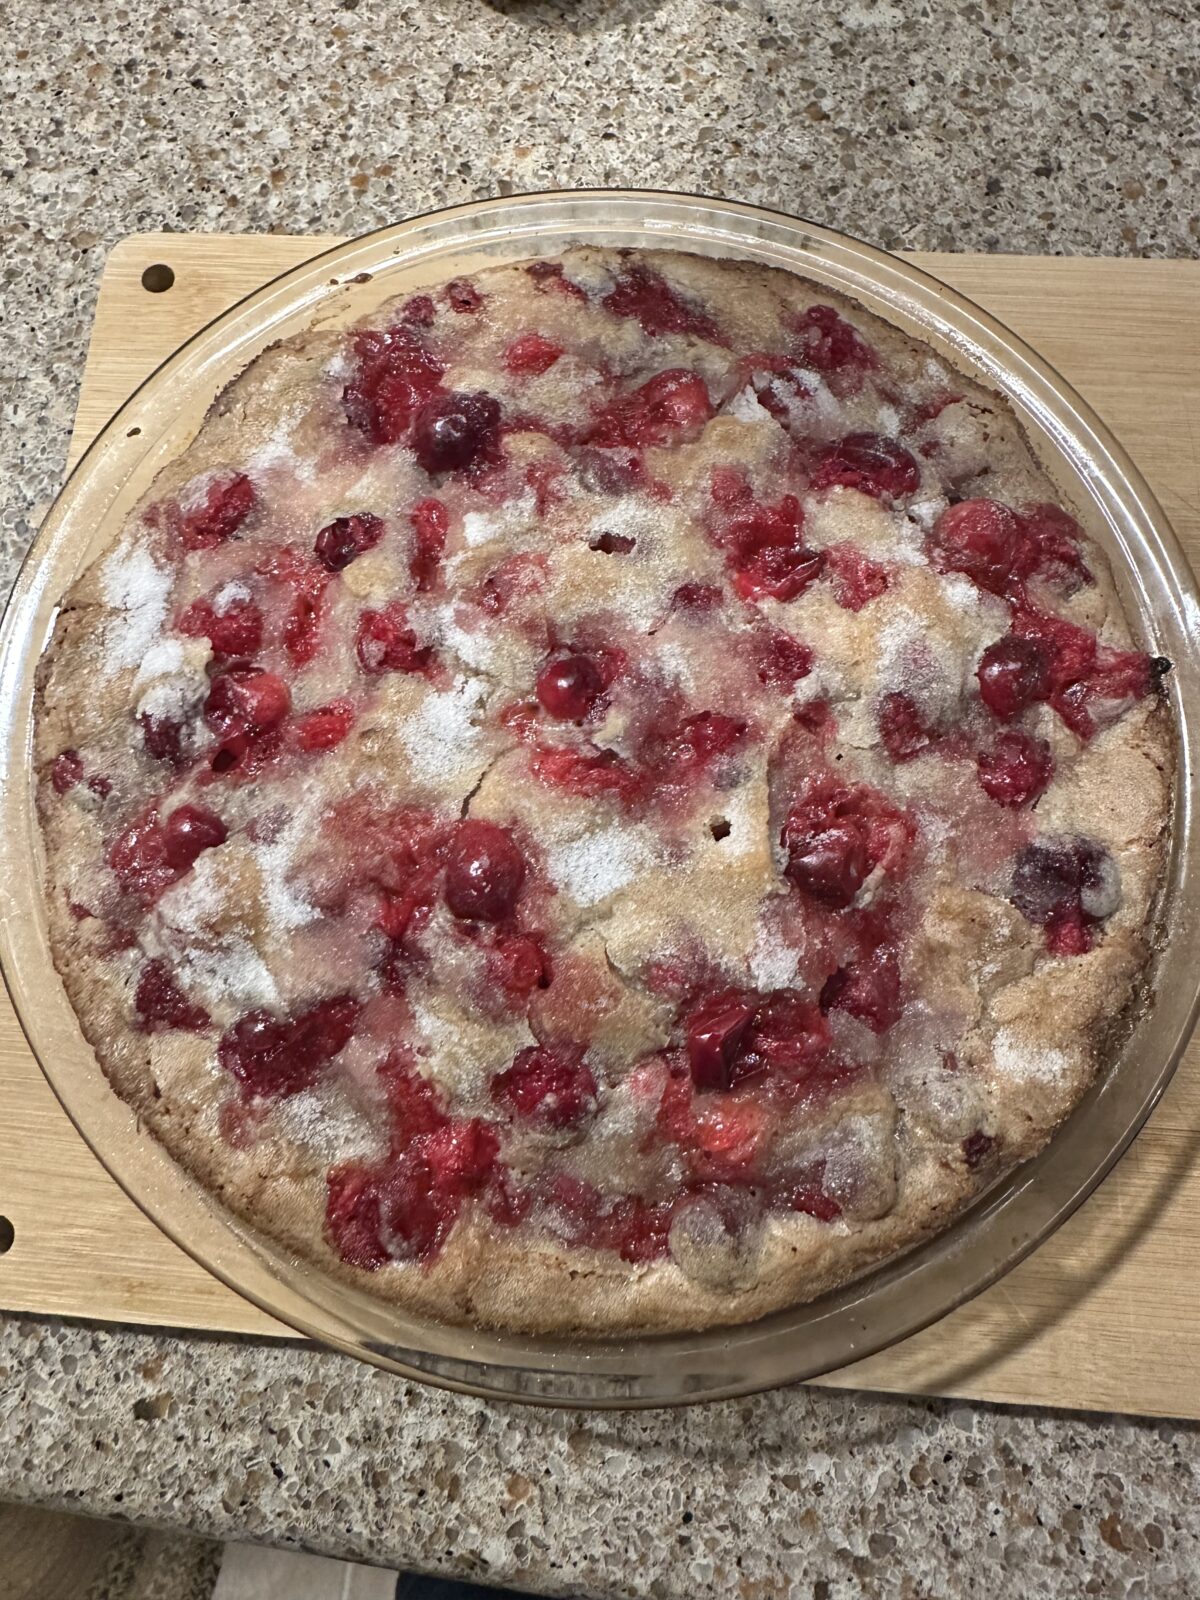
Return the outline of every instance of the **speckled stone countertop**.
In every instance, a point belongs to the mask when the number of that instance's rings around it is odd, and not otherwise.
[[[448,202],[543,187],[634,184],[721,193],[808,215],[890,247],[1172,255],[1199,253],[1200,13],[1193,3],[841,0],[457,0],[123,6],[10,1],[0,111],[0,394],[0,555],[8,576],[58,487],[103,252],[128,232],[153,228],[357,232]],[[0,1317],[0,1495],[513,1584],[553,1595],[849,1599],[856,1596],[1189,1597],[1200,1592],[1199,1431],[1190,1428],[800,1390],[675,1413],[592,1416],[487,1405],[410,1388],[332,1354]]]

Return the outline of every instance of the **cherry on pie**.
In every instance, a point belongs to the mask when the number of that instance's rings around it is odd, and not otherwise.
[[[1087,1087],[1143,982],[1168,830],[1173,741],[1158,661],[1134,645],[1103,556],[1059,499],[1003,403],[920,344],[811,282],[744,262],[590,249],[479,273],[395,301],[349,332],[314,332],[267,351],[221,396],[189,449],[160,475],[118,542],[67,595],[41,676],[37,757],[56,963],[109,1080],[171,1154],[236,1212],[326,1269],[421,1313],[494,1327],[598,1334],[730,1324],[818,1294],[940,1228],[1000,1173],[1040,1148]]]

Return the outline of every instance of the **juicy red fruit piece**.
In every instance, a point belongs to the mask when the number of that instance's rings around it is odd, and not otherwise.
[[[538,1046],[521,1050],[507,1069],[492,1079],[491,1096],[494,1101],[507,1107],[518,1117],[549,1128],[559,1129],[576,1126],[595,1111],[597,1103],[597,1087],[593,1074],[582,1060],[583,1050]]]
[[[217,1052],[219,1064],[240,1082],[244,1095],[283,1098],[309,1087],[352,1037],[360,1007],[354,999],[345,996],[323,1001],[294,1018],[281,1019],[262,1009],[245,1015],[222,1035]]]
[[[445,293],[448,302],[452,310],[457,313],[472,313],[482,306],[484,297],[469,278],[456,278],[447,284]]]
[[[224,843],[227,837],[227,827],[220,817],[208,809],[189,804],[176,807],[163,826],[163,848],[166,861],[178,874],[187,871],[194,863],[201,853]]]
[[[309,712],[296,719],[293,734],[297,747],[306,752],[332,749],[344,740],[355,720],[356,714],[354,705],[343,698]]]
[[[801,891],[834,910],[850,905],[872,869],[879,866],[893,878],[903,869],[916,831],[910,817],[895,808],[883,794],[865,785],[847,786],[828,776],[813,776],[804,784],[782,827],[781,843],[789,856],[785,874]]]
[[[338,518],[320,530],[314,543],[314,553],[330,572],[341,571],[360,555],[375,547],[383,536],[385,525],[381,518],[371,513],[360,513]]]
[[[856,612],[886,591],[889,584],[888,569],[863,554],[857,547],[849,543],[839,543],[825,548],[825,568],[831,577],[834,596],[838,604],[845,609]]]
[[[433,397],[422,406],[413,423],[411,443],[419,464],[431,475],[476,469],[499,460],[500,404],[494,397],[482,391],[467,393],[450,391]]]
[[[579,721],[588,715],[603,694],[606,686],[604,673],[595,661],[586,654],[574,652],[553,657],[539,672],[536,682],[537,700],[551,716],[564,720]]]
[[[507,370],[517,376],[530,376],[541,375],[550,369],[564,353],[564,347],[536,332],[530,332],[517,336],[505,350],[504,363]]]
[[[291,697],[287,685],[276,675],[256,665],[234,665],[213,680],[204,708],[204,717],[209,726],[221,734],[241,731],[261,733],[273,728],[281,722],[290,708]]]
[[[875,353],[852,326],[832,307],[824,305],[810,306],[796,321],[795,328],[798,335],[798,353],[804,364],[824,375],[851,370],[866,371],[879,365]]]
[[[356,654],[363,671],[371,675],[378,675],[388,672],[422,672],[431,664],[433,652],[430,648],[419,644],[415,632],[408,626],[406,609],[400,602],[392,602],[383,610],[366,609],[360,616],[356,637]]]
[[[263,617],[259,607],[251,598],[233,599],[218,612],[213,601],[204,598],[193,601],[177,618],[178,630],[189,637],[207,637],[217,658],[226,659],[253,655],[261,646],[263,634]]]
[[[82,780],[84,773],[84,763],[75,749],[66,749],[54,758],[51,768],[51,783],[54,790],[60,796],[65,794]]]
[[[182,728],[180,723],[168,718],[162,718],[144,714],[140,719],[144,749],[151,757],[169,762],[176,767],[183,765]]]
[[[833,974],[822,989],[821,1004],[823,1010],[841,1009],[864,1023],[875,1033],[883,1033],[898,1020],[902,1010],[899,960],[896,950],[888,944],[882,944],[861,959]]]
[[[1077,836],[1029,843],[1014,861],[1009,898],[1027,920],[1046,929],[1047,944],[1053,953],[1064,955],[1083,953],[1092,946],[1094,926],[1112,914],[1122,902],[1119,866],[1105,848],[1093,840]]]
[[[416,505],[410,515],[410,522],[413,530],[414,546],[410,562],[410,572],[418,592],[427,592],[435,586],[449,528],[449,514],[445,506],[437,499],[426,499]]]
[[[803,539],[803,515],[798,498],[787,494],[775,506],[754,504],[735,511],[723,531],[722,541],[730,552],[729,561],[734,571],[734,587],[744,600],[771,597],[785,602],[796,598],[820,575],[824,564],[824,553],[806,548]]]
[[[990,711],[1003,721],[1011,721],[1028,708],[1047,699],[1051,691],[1050,665],[1047,650],[1037,640],[1008,635],[989,646],[982,654],[977,672],[981,698]]]
[[[981,587],[996,593],[1002,593],[1021,565],[1023,550],[1022,531],[1016,515],[1006,506],[988,499],[979,498],[962,501],[949,507],[938,517],[931,534],[932,553],[936,564],[943,570],[961,572]]]
[[[477,920],[493,923],[503,921],[514,909],[526,876],[525,860],[508,830],[489,821],[468,819],[458,825],[447,846],[444,898],[452,914],[462,920]]]
[[[257,496],[251,480],[242,472],[231,476],[217,479],[209,485],[200,504],[183,513],[178,526],[179,536],[184,549],[189,552],[212,548],[228,540],[244,523],[257,503]]]
[[[1032,803],[1044,793],[1053,776],[1054,766],[1050,748],[1046,741],[1034,738],[1018,730],[1009,730],[1000,734],[991,749],[979,755],[977,763],[980,783],[987,794],[1000,805],[1013,808]]]
[[[424,347],[414,327],[401,325],[385,331],[368,330],[355,335],[356,372],[343,391],[343,401],[348,421],[378,444],[391,444],[402,438],[419,408],[438,389],[443,367]]]
[[[733,990],[709,997],[689,1018],[685,1029],[689,1067],[693,1081],[699,1089],[729,1089],[733,1080],[733,1069],[739,1047],[754,1016],[755,1006],[744,996]]]
[[[920,485],[920,468],[914,457],[894,439],[880,434],[864,432],[849,435],[820,453],[812,473],[811,487],[818,490],[838,486],[852,488],[878,499],[896,498],[913,493]]]
[[[788,634],[773,631],[757,643],[757,676],[761,682],[788,692],[810,672],[814,654],[808,646]]]
[[[845,908],[852,903],[871,869],[864,829],[856,819],[846,818],[794,831],[785,828],[784,841],[789,852],[785,874],[791,882],[818,902],[836,909]]]
[[[693,335],[713,343],[724,343],[716,324],[709,316],[682,300],[661,275],[643,267],[634,267],[623,273],[601,303],[613,315],[637,320],[645,333],[651,336],[673,333]]]
[[[661,447],[694,439],[715,412],[706,387],[699,374],[683,369],[670,369],[655,376],[632,393],[613,401],[598,414],[587,436],[587,444],[607,448],[625,446],[630,448]]]
[[[885,696],[880,709],[879,722],[881,737],[889,757],[900,765],[932,749],[935,742],[934,734],[928,727],[914,701],[902,692],[893,692]]]
[[[141,969],[135,993],[134,1005],[140,1031],[149,1033],[169,1029],[198,1032],[208,1026],[210,1020],[206,1010],[190,1002],[176,983],[166,962],[160,959],[153,959],[146,962]]]

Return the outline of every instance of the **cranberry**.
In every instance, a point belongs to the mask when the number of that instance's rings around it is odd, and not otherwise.
[[[560,263],[547,261],[535,261],[526,266],[525,270],[539,291],[545,292],[552,291],[568,297],[583,300],[587,299],[586,293],[582,287],[566,277],[564,269]]]
[[[381,518],[371,513],[360,513],[336,519],[319,531],[314,544],[315,556],[332,572],[342,571],[358,556],[368,551],[378,544],[385,530],[385,524]]]
[[[588,492],[611,497],[622,497],[636,490],[648,488],[648,477],[640,457],[630,449],[609,449],[582,445],[574,454],[574,468],[580,483]]]
[[[685,780],[706,767],[740,741],[747,731],[747,723],[720,713],[705,711],[682,721],[661,739],[656,732],[648,743],[644,756],[649,767],[658,770],[660,757],[666,768],[665,776],[676,781]]]
[[[563,747],[536,750],[531,761],[532,772],[542,782],[584,797],[592,797],[610,794],[627,804],[633,804],[644,792],[644,782],[641,775],[612,750],[579,750]]]
[[[343,391],[343,401],[348,421],[378,444],[393,444],[403,436],[418,409],[436,392],[444,368],[424,347],[413,326],[398,326],[383,332],[372,330],[358,333],[354,339],[356,372]]]
[[[552,977],[552,966],[549,956],[537,938],[531,935],[518,934],[512,935],[502,934],[486,954],[486,967],[490,979],[498,984],[513,1002],[525,1001],[535,990],[548,987]]]
[[[1025,568],[1027,572],[1074,588],[1094,582],[1080,550],[1082,531],[1075,519],[1062,509],[1052,504],[1040,503],[1025,506],[1018,515],[1026,546]]]
[[[1003,592],[1019,565],[1022,552],[1022,537],[1020,525],[1014,513],[999,502],[981,498],[962,501],[949,507],[938,518],[930,535],[934,560],[941,569],[962,572],[981,587],[996,593]]]
[[[1011,721],[1031,706],[1047,699],[1051,689],[1048,652],[1037,640],[1010,634],[987,647],[981,657],[977,672],[981,698],[990,711],[1003,721]]]
[[[661,275],[638,265],[623,273],[601,303],[613,315],[637,320],[646,334],[653,336],[668,334],[689,334],[716,344],[725,343],[712,319],[683,301]]]
[[[755,1006],[735,990],[709,996],[688,1019],[686,1029],[688,1059],[692,1080],[698,1089],[728,1089],[732,1081],[732,1069],[740,1045],[754,1014]]]
[[[554,657],[538,672],[536,691],[539,702],[550,715],[563,720],[580,721],[591,711],[605,689],[604,675],[592,657],[579,653],[570,653]]]
[[[896,950],[888,944],[881,944],[866,956],[847,967],[841,968],[828,979],[821,993],[822,1010],[841,1009],[863,1022],[874,1032],[883,1033],[897,1021],[902,1010],[899,961]]]
[[[796,1089],[804,1089],[820,1071],[828,1069],[830,1035],[827,1023],[820,1009],[792,990],[779,990],[765,997],[760,1003],[731,1071],[735,1081],[763,1074],[770,1074],[776,1081]]]
[[[484,298],[469,278],[455,278],[447,284],[445,292],[447,300],[452,310],[457,313],[471,313],[476,311],[482,306]]]
[[[557,362],[564,352],[564,347],[536,332],[530,332],[518,336],[507,347],[504,357],[505,368],[516,376],[541,375]]]
[[[965,1164],[969,1170],[975,1171],[989,1158],[997,1143],[997,1139],[978,1129],[963,1139],[961,1147]]]
[[[55,792],[61,796],[65,794],[82,780],[84,773],[84,763],[75,749],[66,749],[54,758],[51,768],[51,783]]]
[[[885,696],[880,710],[879,723],[882,740],[889,757],[898,764],[909,761],[930,750],[934,743],[933,733],[926,725],[916,704],[910,697],[900,692],[892,692]]]
[[[894,498],[913,493],[920,485],[920,468],[914,457],[895,440],[883,435],[865,432],[848,435],[820,453],[812,473],[811,488],[818,490],[839,486],[852,488],[878,499]]]
[[[419,645],[415,632],[407,625],[407,611],[400,602],[392,602],[383,610],[365,609],[360,616],[356,637],[356,654],[363,671],[373,676],[396,671],[411,673],[427,670],[433,658],[432,648]]]
[[[206,1010],[190,1003],[175,981],[166,962],[160,959],[151,959],[142,966],[135,993],[134,1004],[140,1031],[149,1033],[167,1029],[176,1029],[197,1032],[208,1026],[210,1020]]]
[[[1017,730],[1008,730],[999,735],[990,751],[982,752],[978,758],[979,781],[986,793],[1000,805],[1013,808],[1032,803],[1044,793],[1052,778],[1054,766],[1048,743]]]
[[[253,484],[245,474],[239,473],[212,482],[208,487],[200,504],[184,513],[179,523],[179,535],[184,549],[189,552],[211,548],[228,540],[244,523],[257,503],[257,497]]]
[[[177,618],[177,628],[188,637],[207,637],[217,658],[229,658],[252,655],[261,647],[263,632],[262,612],[252,599],[234,599],[218,613],[211,600],[199,599],[191,603]]]
[[[849,818],[797,834],[784,833],[789,855],[785,873],[789,880],[814,899],[834,908],[843,908],[851,904],[869,873],[870,866],[864,834],[859,824]]]
[[[582,1059],[582,1050],[539,1046],[524,1049],[515,1057],[510,1067],[492,1079],[491,1099],[506,1106],[519,1117],[555,1129],[576,1126],[596,1110],[597,1086],[593,1075]]]
[[[340,699],[302,715],[296,721],[292,734],[299,749],[309,752],[334,748],[344,740],[355,720],[356,712],[352,702]]]
[[[183,765],[182,725],[174,720],[144,714],[140,719],[144,747],[147,753],[155,759],[167,761],[177,767]]]
[[[409,297],[401,309],[401,321],[416,327],[427,327],[432,325],[436,316],[436,308],[432,298],[426,294]]]
[[[609,448],[624,446],[637,449],[672,445],[696,438],[714,411],[704,380],[699,374],[685,369],[670,369],[656,375],[630,394],[618,398],[598,413],[587,436],[587,442],[594,446]]]
[[[281,678],[255,665],[235,665],[224,671],[213,680],[204,708],[205,720],[218,734],[243,730],[253,734],[272,729],[285,717],[290,707],[290,692]]]
[[[452,391],[439,394],[428,400],[416,415],[412,432],[412,446],[421,467],[431,475],[474,469],[499,459],[500,404],[494,397],[482,391],[470,393]]]
[[[107,859],[123,891],[146,905],[152,904],[178,877],[180,873],[167,860],[164,831],[158,819],[156,810],[152,804],[131,821],[110,845]]]
[[[324,1001],[292,1019],[280,1019],[264,1009],[247,1014],[224,1033],[217,1047],[219,1065],[236,1077],[247,1096],[286,1097],[309,1087],[352,1037],[359,1012],[358,1003],[348,996]]]
[[[757,642],[757,676],[762,683],[790,692],[796,683],[808,675],[812,667],[813,653],[809,647],[788,634],[772,630]]]
[[[524,858],[508,830],[489,821],[468,819],[458,825],[448,845],[444,898],[452,914],[463,920],[502,921],[513,911],[527,873]]]
[[[434,589],[449,527],[449,515],[445,506],[437,499],[426,499],[417,504],[409,517],[414,533],[414,549],[410,561],[410,571],[418,592],[425,592]]]
[[[678,587],[672,598],[672,606],[695,612],[709,612],[722,604],[724,597],[722,589],[718,586],[693,582],[688,582]]]
[[[176,808],[167,819],[163,829],[164,850],[166,862],[179,873],[187,871],[203,851],[217,847],[226,841],[228,831],[224,822],[210,810],[186,803]]]
[[[778,1208],[810,1215],[820,1221],[833,1221],[842,1215],[842,1207],[838,1200],[824,1190],[825,1161],[807,1163],[804,1168],[776,1181],[772,1191],[773,1204]]]
[[[743,600],[770,597],[783,601],[794,599],[820,575],[824,564],[823,552],[808,549],[803,543],[803,516],[798,498],[786,494],[776,506],[754,504],[733,514],[724,531],[724,541],[730,552],[730,562],[734,570],[734,586]]]
[[[847,369],[867,370],[878,366],[877,357],[851,324],[844,320],[832,306],[813,305],[796,319],[795,328],[798,335],[798,355],[805,365],[825,375],[841,372]]]
[[[1085,930],[1087,924],[1105,920],[1121,903],[1120,869],[1107,850],[1096,842],[1080,837],[1071,838],[1030,843],[1019,853],[1014,864],[1010,890],[1011,901],[1028,921],[1046,928],[1052,938],[1056,929]]]
[[[845,609],[857,612],[887,590],[889,582],[887,568],[865,556],[853,543],[839,543],[825,549],[825,566],[831,577],[834,596],[838,604]]]

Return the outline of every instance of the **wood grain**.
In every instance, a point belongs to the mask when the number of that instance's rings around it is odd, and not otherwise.
[[[1175,1082],[1131,1152],[1082,1210],[1030,1259],[989,1292],[901,1346],[823,1380],[830,1384],[1200,1418],[1200,1279],[1190,1269],[1200,1252],[1200,1047],[1193,1044]],[[1149,479],[1195,561],[1200,554],[1200,263],[925,255],[911,258],[995,312],[1055,364],[1110,423]],[[5,999],[0,1005],[0,1074],[8,1113],[0,1125],[0,1209],[13,1223],[16,1242],[0,1260],[0,1302],[5,1308],[146,1324],[288,1336],[283,1329],[206,1274],[141,1215],[106,1175],[65,1116],[36,1067]],[[132,237],[113,250],[106,265],[71,447],[71,462],[132,389],[178,344],[242,295],[336,241],[327,238],[159,234]],[[167,263],[176,275],[171,290],[153,295],[140,284],[145,266]]]

